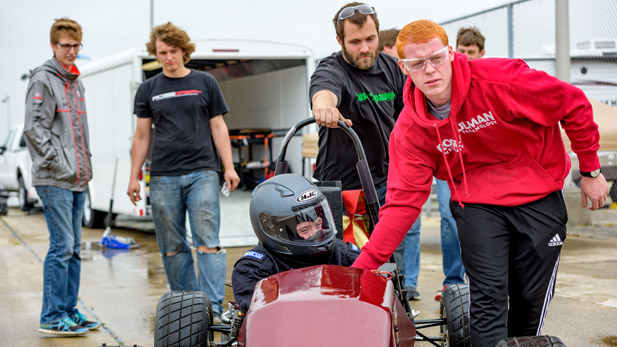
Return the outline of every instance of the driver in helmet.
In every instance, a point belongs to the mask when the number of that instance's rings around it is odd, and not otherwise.
[[[284,174],[275,176],[257,186],[252,193],[249,210],[252,225],[259,242],[258,246],[245,253],[235,264],[232,274],[232,286],[235,299],[242,312],[248,311],[255,286],[260,280],[274,274],[293,269],[323,264],[350,266],[359,254],[359,248],[336,238],[335,224],[326,198],[312,182],[303,176],[292,174]]]

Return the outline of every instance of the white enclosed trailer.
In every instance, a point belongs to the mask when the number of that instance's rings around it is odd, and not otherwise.
[[[311,50],[301,46],[262,41],[220,40],[195,41],[196,50],[187,66],[193,69],[208,71],[217,79],[230,110],[224,117],[229,129],[271,129],[275,136],[269,142],[275,158],[283,139],[276,134],[282,134],[300,120],[310,116],[308,89],[310,77],[315,67],[315,61]],[[126,194],[129,178],[131,145],[137,117],[133,114],[134,96],[140,83],[160,72],[160,67],[154,58],[142,46],[100,60],[81,67],[82,79],[85,86],[94,177],[90,183],[85,213],[86,224],[92,226],[101,225],[110,202],[115,159],[119,160],[113,197],[113,213],[138,217],[149,217],[151,213],[147,182],[147,170],[143,171],[141,183],[142,200],[136,206],[132,205]],[[292,141],[287,157],[293,172],[301,173],[301,141]],[[258,152],[254,156],[262,158],[266,151],[262,148],[253,148]],[[239,151],[247,148],[234,147],[234,162],[238,159]]]

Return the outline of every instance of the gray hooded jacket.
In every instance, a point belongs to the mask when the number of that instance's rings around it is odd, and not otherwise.
[[[87,117],[84,95],[84,87],[79,79],[79,72],[74,65],[71,73],[62,68],[54,57],[31,72],[26,98],[24,133],[25,140],[32,160],[32,186],[50,185],[73,191],[85,191],[87,184],[92,178],[92,169]]]

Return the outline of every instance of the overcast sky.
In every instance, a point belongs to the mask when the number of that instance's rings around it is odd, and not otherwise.
[[[143,44],[147,41],[150,29],[150,0],[108,0],[104,1],[82,0],[40,0],[16,1],[0,0],[0,46],[2,50],[0,69],[0,101],[8,98],[8,102],[0,103],[0,141],[4,141],[8,125],[13,126],[23,121],[25,90],[28,82],[21,80],[21,76],[51,57],[51,49],[49,45],[49,31],[54,19],[66,16],[76,20],[82,25],[84,49],[80,53],[88,59],[79,59],[76,63],[78,67],[97,59]],[[213,1],[207,0],[153,0],[154,25],[170,21],[186,30],[193,40],[212,38],[255,39],[299,44],[311,48],[318,59],[339,49],[331,20],[338,9],[348,1],[318,0],[264,0],[260,1],[238,0]],[[367,2],[376,8],[382,29],[395,27],[399,28],[414,20],[426,18],[439,22],[463,16],[511,2],[507,0],[375,0]]]

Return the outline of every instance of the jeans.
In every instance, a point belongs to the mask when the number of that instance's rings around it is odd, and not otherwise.
[[[453,284],[461,284],[466,282],[464,280],[465,270],[462,263],[460,245],[457,232],[457,226],[450,209],[450,202],[451,194],[447,182],[435,178],[436,182],[436,192],[441,218],[441,238],[442,258],[443,270],[445,277],[443,284],[445,286]]]
[[[44,324],[53,323],[59,320],[73,315],[78,312],[76,308],[79,290],[81,265],[80,251],[81,243],[81,227],[85,196],[85,192],[76,192],[53,186],[37,186],[36,190],[43,204],[44,214],[49,232],[49,248],[44,262],[43,277],[43,304],[40,319],[40,323]]]
[[[174,291],[186,291],[199,290],[207,294],[213,305],[213,312],[220,314],[223,310],[222,304],[224,296],[225,286],[226,254],[224,250],[213,253],[197,252],[197,263],[199,278],[199,283],[194,268],[194,261],[187,235],[186,222],[186,215],[188,211],[193,247],[205,246],[209,248],[219,248],[220,207],[219,202],[219,177],[217,172],[209,170],[203,170],[179,176],[153,176],[150,181],[151,198],[156,237],[170,287]],[[171,256],[166,253],[176,253]]]

